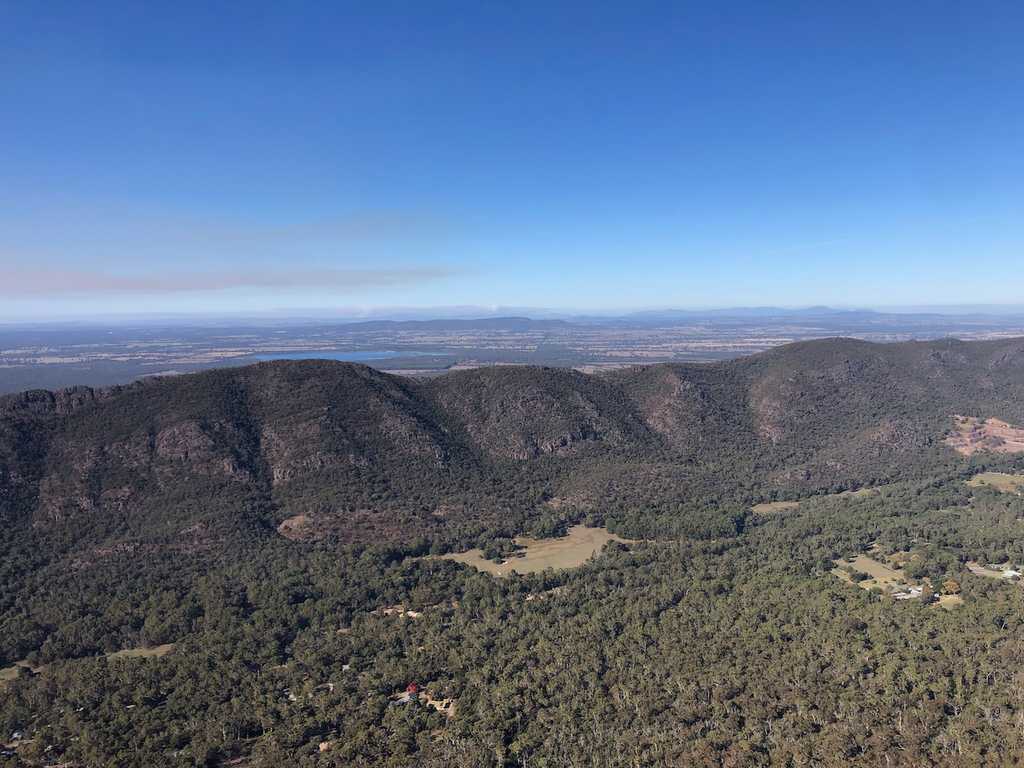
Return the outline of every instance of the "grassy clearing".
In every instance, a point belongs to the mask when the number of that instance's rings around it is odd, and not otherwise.
[[[867,574],[869,578],[856,583],[866,590],[876,586],[886,591],[890,591],[894,588],[902,588],[906,586],[907,580],[902,570],[895,569],[863,554],[859,554],[851,561],[839,561],[839,565],[849,566],[854,570]],[[847,582],[854,583],[847,572],[838,567],[832,572]]]
[[[174,643],[157,646],[126,649],[106,654],[103,658],[112,659],[135,658],[155,658],[165,656],[175,648]],[[16,679],[21,668],[26,668],[37,674],[45,670],[48,665],[32,666],[24,659],[11,666],[0,669],[0,688]]]
[[[128,658],[146,658],[161,657],[166,655],[174,649],[174,644],[171,643],[148,648],[139,648],[127,649],[108,654],[107,659]]]
[[[770,515],[796,509],[805,501],[816,500],[826,500],[850,498],[857,499],[869,497],[877,494],[881,491],[881,487],[868,487],[850,491],[843,491],[838,493],[808,497],[800,501],[786,501],[764,502],[751,506],[751,512],[760,515]]]
[[[951,610],[960,606],[964,603],[962,596],[958,594],[944,594],[939,597],[937,602],[934,605],[944,608],[944,609]]]
[[[19,660],[14,665],[0,669],[0,688],[16,679],[22,668],[30,670],[34,673],[38,673],[45,669],[46,665],[38,666],[32,666],[27,660]]]
[[[751,511],[760,515],[768,515],[794,509],[799,507],[799,502],[793,501],[777,501],[775,502],[766,502],[757,504],[751,507]]]
[[[515,572],[523,574],[541,571],[547,568],[562,569],[578,567],[610,541],[629,543],[626,539],[617,536],[602,528],[594,528],[579,525],[571,527],[565,537],[552,539],[536,539],[529,537],[518,537],[515,542],[525,550],[521,557],[514,557],[501,563],[485,560],[481,549],[474,549],[463,553],[443,555],[443,558],[466,564],[495,575],[504,576]]]
[[[882,490],[877,487],[868,487],[855,490],[842,492],[825,496],[825,498],[866,498],[877,494]]]
[[[965,483],[971,487],[990,487],[1004,493],[1021,493],[1021,488],[1024,487],[1024,475],[1018,475],[996,472],[985,472],[974,476]]]

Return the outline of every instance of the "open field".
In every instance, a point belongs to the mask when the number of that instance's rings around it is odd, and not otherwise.
[[[536,539],[529,537],[518,537],[515,542],[525,549],[524,555],[499,563],[483,559],[482,549],[475,549],[461,553],[444,555],[443,558],[466,564],[495,575],[504,576],[515,572],[523,574],[541,571],[547,568],[562,569],[578,567],[610,541],[629,542],[601,528],[592,528],[581,525],[571,527],[566,536],[552,539]]]
[[[0,690],[9,683],[17,679],[19,673],[22,668],[29,669],[36,673],[41,671],[46,667],[31,667],[27,661],[22,660],[8,667],[0,668]]]
[[[808,497],[799,501],[786,501],[764,502],[753,505],[750,510],[756,515],[770,515],[795,509],[799,507],[802,502],[814,499],[837,499],[850,498],[859,499],[875,495],[882,490],[878,487],[867,487],[849,491],[843,491],[838,493]]]
[[[945,439],[945,443],[964,455],[971,455],[977,452],[987,451],[997,453],[1017,453],[1024,452],[1024,429],[1016,427],[996,418],[990,418],[983,420],[979,418],[954,415],[954,432]]]
[[[971,487],[990,487],[995,489],[1004,493],[1021,493],[1021,488],[1024,487],[1024,475],[1015,475],[997,472],[985,472],[977,475],[970,479],[966,484]]]
[[[757,504],[751,507],[751,511],[760,515],[767,515],[794,509],[799,507],[799,502],[793,501],[777,501],[775,502],[766,502]]]
[[[858,554],[852,562],[844,561],[838,561],[839,565],[846,565],[857,571],[868,574],[871,578],[858,582],[858,586],[867,589],[877,586],[886,591],[904,587],[907,581],[902,571],[894,569],[863,554]],[[853,583],[848,573],[838,567],[832,572],[847,582]]]
[[[856,498],[856,499],[869,497],[878,494],[881,489],[877,487],[867,487],[854,490],[844,491],[834,494],[829,494],[823,498],[835,498]]]
[[[38,666],[31,666],[27,660],[21,660],[8,667],[0,668],[0,687],[7,683],[16,679],[21,668],[28,669],[35,673],[42,671],[46,665]]]
[[[174,644],[172,643],[146,648],[139,648],[127,649],[108,654],[106,658],[110,659],[127,658],[146,658],[161,657],[166,655],[174,649]]]
[[[138,658],[156,658],[165,656],[175,648],[174,643],[150,647],[142,647],[122,650],[106,654],[102,658],[111,659]],[[46,669],[48,665],[32,666],[25,660],[20,660],[10,667],[0,668],[0,687],[16,679],[20,668],[30,669],[34,673],[40,673]]]

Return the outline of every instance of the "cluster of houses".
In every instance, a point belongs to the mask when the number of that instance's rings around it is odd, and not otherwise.
[[[408,618],[417,619],[422,617],[423,613],[419,611],[407,610],[404,605],[399,604],[399,605],[384,607],[377,610],[382,616],[398,616],[401,618]]]
[[[939,592],[933,590],[932,582],[927,578],[923,578],[920,585],[894,585],[891,595],[895,600],[909,600],[921,598],[923,594],[929,594],[933,598],[937,599],[941,596]],[[951,578],[942,583],[941,594],[950,595],[959,595],[961,588],[959,583]]]

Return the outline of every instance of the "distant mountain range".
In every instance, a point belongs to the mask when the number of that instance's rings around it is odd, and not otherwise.
[[[275,324],[284,325],[319,323],[358,325],[381,322],[461,322],[481,324],[485,321],[532,320],[539,322],[555,320],[590,323],[612,323],[626,321],[691,321],[700,319],[747,318],[805,318],[898,317],[906,319],[914,317],[1024,318],[1024,305],[930,305],[864,308],[837,308],[820,305],[807,307],[781,307],[768,305],[752,307],[690,308],[666,308],[614,311],[555,309],[536,307],[490,307],[474,306],[415,308],[383,308],[370,310],[330,309],[287,309],[253,313],[209,314],[162,313],[43,319],[0,318],[0,326],[31,327],[66,327],[70,324],[103,325],[148,325],[222,327]]]

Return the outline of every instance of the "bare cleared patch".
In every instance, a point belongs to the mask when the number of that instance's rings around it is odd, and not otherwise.
[[[428,692],[422,696],[424,703],[449,718],[455,717],[457,700],[450,698],[435,698]]]
[[[27,668],[27,663],[19,662],[11,666],[0,669],[0,687],[15,680],[19,676],[21,668]]]
[[[936,606],[949,610],[956,608],[963,605],[963,599],[961,595],[957,594],[942,594],[938,599]]]
[[[1024,429],[995,418],[982,419],[954,414],[954,431],[946,437],[944,442],[962,455],[971,455],[978,452],[1012,453],[1024,452]]]
[[[1022,576],[1021,572],[1012,568],[1009,563],[1003,564],[995,564],[983,565],[974,561],[969,561],[967,566],[971,573],[989,578],[1005,580],[1015,582],[1019,582]]]
[[[312,522],[309,516],[304,514],[300,514],[288,518],[281,522],[277,528],[277,532],[282,536],[291,540],[302,540],[310,538],[312,533]]]

